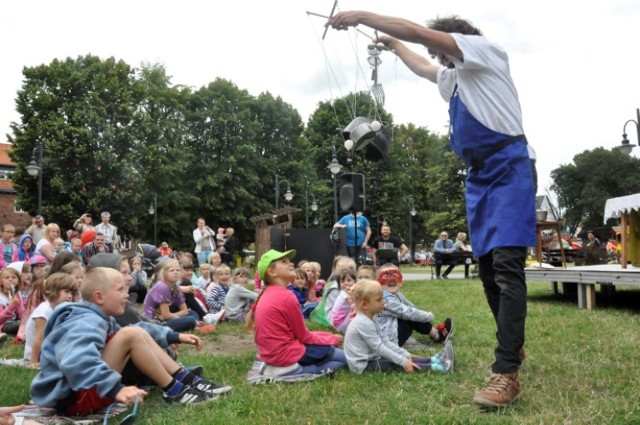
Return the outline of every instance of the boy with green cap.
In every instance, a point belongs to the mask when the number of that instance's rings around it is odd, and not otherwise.
[[[247,319],[248,327],[253,327],[255,322],[255,341],[258,348],[258,355],[247,377],[250,383],[286,381],[290,382],[311,380],[324,375],[330,374],[336,369],[346,367],[346,358],[343,351],[337,347],[342,341],[342,336],[327,332],[309,331],[306,327],[304,319],[295,295],[286,287],[295,277],[295,267],[292,261],[296,254],[295,249],[284,252],[269,249],[261,258],[257,268],[265,286],[255,303],[253,311]]]

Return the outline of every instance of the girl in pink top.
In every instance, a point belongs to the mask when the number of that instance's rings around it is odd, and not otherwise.
[[[344,337],[327,332],[309,331],[306,327],[305,322],[296,296],[286,287],[295,277],[295,267],[291,260],[296,254],[295,250],[283,252],[271,250],[262,255],[258,265],[261,280],[265,282],[265,287],[256,301],[254,312],[247,317],[248,327],[253,326],[255,320],[255,341],[258,348],[258,358],[248,376],[249,382],[256,383],[268,381],[288,380],[292,381],[311,379],[346,366],[346,358],[343,351],[337,347],[342,341]]]
[[[0,330],[8,334],[16,335],[20,326],[20,322],[24,312],[24,306],[19,292],[21,288],[20,273],[12,268],[5,268],[0,274]]]

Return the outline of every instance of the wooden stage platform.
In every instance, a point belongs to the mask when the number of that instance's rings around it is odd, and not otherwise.
[[[552,285],[552,289],[554,293],[558,293],[558,283],[562,284],[573,283],[577,284],[578,300],[578,307],[591,310],[595,308],[595,284],[601,285],[601,290],[610,294],[614,293],[616,285],[623,285],[640,287],[640,267],[634,267],[630,265],[623,269],[620,264],[604,264],[602,265],[580,266],[565,268],[556,267],[544,268],[539,268],[536,264],[525,269],[526,277],[527,281],[550,281]]]

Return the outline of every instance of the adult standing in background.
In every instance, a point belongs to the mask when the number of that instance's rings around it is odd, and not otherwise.
[[[92,214],[86,213],[81,216],[75,221],[73,226],[75,230],[81,234],[88,230],[95,230],[95,227],[93,225]]]
[[[511,78],[508,57],[504,49],[482,37],[482,32],[469,22],[454,16],[430,21],[427,27],[402,19],[360,11],[338,13],[326,23],[334,28],[343,29],[362,24],[389,35],[380,35],[377,39],[394,52],[417,75],[437,84],[440,94],[449,105],[451,146],[453,150],[469,167],[466,182],[467,217],[474,251],[479,260],[479,270],[486,297],[497,326],[497,346],[491,375],[485,387],[474,395],[474,403],[484,407],[502,407],[518,399],[521,393],[518,371],[524,357],[525,321],[527,310],[525,268],[527,248],[536,244],[535,194],[536,190],[535,152],[529,147],[523,131],[521,109],[516,88]],[[422,45],[443,65],[438,66],[408,47],[401,40]]]
[[[32,223],[25,231],[25,233],[30,234],[32,238],[34,246],[44,237],[44,232],[46,227],[44,219],[42,215],[38,215],[32,219]]]
[[[204,218],[199,218],[197,222],[197,227],[193,232],[193,237],[195,244],[195,249],[194,251],[197,257],[199,264],[203,264],[208,262],[211,255],[213,253],[215,237],[215,232],[207,226]]]
[[[339,221],[334,224],[334,228],[346,228],[345,243],[348,255],[348,256],[354,259],[359,266],[365,262],[361,258],[366,255],[366,248],[372,233],[368,219],[360,212],[344,215]]]
[[[95,227],[96,232],[102,233],[105,238],[105,245],[109,247],[111,252],[115,252],[115,243],[117,239],[117,227],[110,223],[110,213],[106,211],[101,213],[101,223],[96,226]]]
[[[227,227],[225,230],[225,236],[224,240],[218,250],[221,256],[222,262],[232,267],[234,266],[233,261],[233,252],[236,246],[236,239],[234,235],[235,231],[232,227]]]

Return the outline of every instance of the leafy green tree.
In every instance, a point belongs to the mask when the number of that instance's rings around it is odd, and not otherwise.
[[[24,167],[29,160],[33,149],[40,145],[44,148],[43,175],[43,213],[49,222],[57,222],[63,229],[69,227],[80,212],[109,210],[125,233],[137,225],[138,211],[128,208],[129,202],[137,197],[142,180],[130,158],[130,154],[136,142],[132,131],[136,111],[142,99],[143,91],[134,78],[133,71],[126,63],[111,58],[103,61],[91,55],[63,61],[55,60],[49,64],[23,69],[25,82],[17,97],[17,109],[22,118],[20,124],[12,123],[13,136],[8,139],[13,145],[12,158],[18,165],[14,178],[19,204],[33,215],[36,210],[37,181],[26,173]]]
[[[609,150],[602,148],[597,148],[593,150],[588,150],[574,156],[572,164],[562,165],[551,172],[551,176],[554,182],[550,188],[558,195],[560,207],[566,210],[565,217],[569,224],[577,223],[582,221],[585,228],[602,226],[604,219],[604,207],[607,199],[640,192],[640,181],[637,177],[640,173],[640,160],[623,154],[617,149]]]

